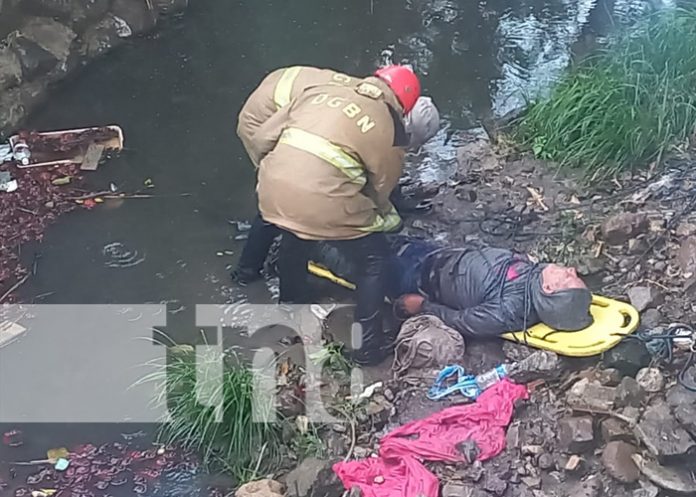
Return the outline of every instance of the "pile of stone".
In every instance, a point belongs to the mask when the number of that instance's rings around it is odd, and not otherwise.
[[[48,85],[63,78],[92,59],[104,54],[127,39],[152,29],[163,16],[179,11],[187,7],[188,0],[6,0],[0,3],[0,64],[0,134],[12,131],[22,120],[45,96]]]
[[[589,375],[575,383],[567,393],[566,400],[568,411],[559,421],[558,433],[559,447],[575,461],[587,460],[594,454],[599,455],[605,474],[620,484],[621,495],[631,495],[635,497],[655,497],[675,492],[681,494],[696,494],[696,481],[693,476],[696,466],[696,395],[678,382],[668,385],[662,372],[657,368],[647,367],[639,370],[634,376],[617,369],[606,369],[593,376]],[[686,373],[687,382],[696,380],[696,365]]]

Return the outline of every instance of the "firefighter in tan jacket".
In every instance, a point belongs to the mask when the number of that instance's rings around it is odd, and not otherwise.
[[[325,84],[349,85],[360,79],[355,77],[346,75],[332,70],[305,66],[293,66],[275,70],[266,76],[248,98],[241,110],[238,118],[237,133],[248,154],[250,149],[251,139],[260,127],[279,110],[287,105],[306,89],[310,87]]]
[[[275,70],[266,76],[245,102],[238,117],[237,133],[248,154],[252,153],[252,138],[263,124],[278,111],[287,105],[305,90],[313,86],[328,84],[349,86],[358,82],[359,78],[334,71],[306,66],[294,66]],[[260,278],[260,274],[271,245],[280,232],[275,225],[264,221],[258,214],[252,223],[248,242],[245,246],[237,266],[231,274],[233,282],[244,285]],[[409,149],[416,150],[436,134],[439,128],[439,112],[429,97],[421,96],[405,120],[406,131],[409,136]],[[400,209],[407,208],[398,188],[392,193],[392,202]]]
[[[381,308],[384,298],[383,263],[389,249],[383,232],[395,230],[400,224],[400,219],[389,198],[402,172],[404,153],[409,141],[402,118],[414,107],[420,95],[420,84],[415,74],[405,66],[388,66],[377,71],[374,76],[346,84],[329,83],[308,87],[263,123],[246,144],[251,160],[259,166],[257,188],[261,218],[283,230],[278,263],[280,275],[280,299],[284,302],[306,303],[311,301],[306,280],[309,245],[316,240],[330,240],[355,261],[361,269],[356,282],[358,290],[354,321],[362,332],[362,343],[352,354],[359,363],[376,363],[384,357]]]

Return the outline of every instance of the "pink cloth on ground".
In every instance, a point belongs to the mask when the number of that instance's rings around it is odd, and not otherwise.
[[[505,427],[510,423],[516,400],[528,398],[527,387],[503,380],[481,394],[476,403],[448,408],[424,419],[408,423],[392,431],[381,439],[379,457],[338,463],[332,467],[347,489],[357,486],[361,488],[364,497],[439,497],[439,483],[436,477],[424,467],[420,461],[465,461],[457,449],[458,443],[474,440],[479,449],[478,460],[484,461],[497,455],[505,448]],[[374,481],[378,476],[384,479],[380,484]]]

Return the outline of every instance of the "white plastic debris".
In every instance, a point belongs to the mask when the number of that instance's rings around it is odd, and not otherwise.
[[[10,161],[14,159],[14,157],[11,146],[8,144],[3,144],[5,145],[0,145],[0,163],[2,163]]]
[[[371,398],[375,393],[378,389],[383,387],[383,382],[376,382],[366,387],[362,393],[357,396],[354,400],[357,401]]]
[[[15,192],[18,188],[18,182],[15,180],[11,180],[10,182],[6,183],[0,185],[0,191],[4,191],[8,193]]]
[[[310,306],[310,310],[314,316],[321,321],[324,321],[336,307],[335,303],[327,308],[322,306],[318,304],[313,304]]]

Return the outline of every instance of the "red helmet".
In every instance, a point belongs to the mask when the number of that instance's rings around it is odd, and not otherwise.
[[[391,65],[379,69],[375,72],[375,76],[385,81],[392,90],[404,108],[404,114],[408,114],[413,108],[420,95],[421,88],[419,80],[415,73],[408,67],[400,65]]]

